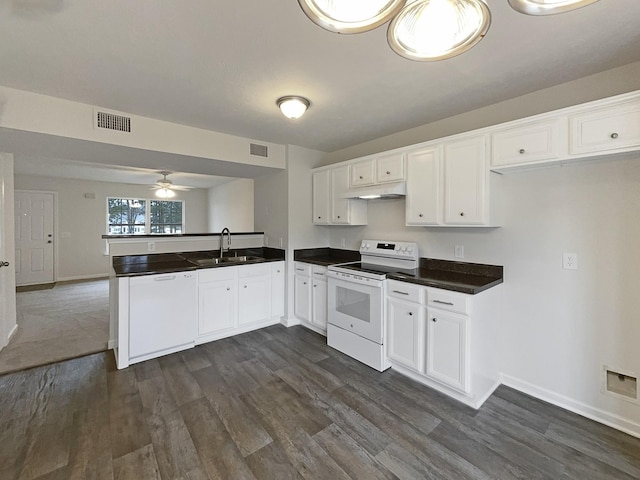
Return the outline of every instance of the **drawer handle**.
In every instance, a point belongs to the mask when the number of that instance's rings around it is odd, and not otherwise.
[[[319,275],[323,276],[325,274],[321,272],[314,272],[314,275]]]
[[[158,277],[154,278],[155,281],[168,281],[173,280],[177,277],[174,275],[170,275],[172,276],[168,276]]]
[[[519,153],[522,154],[524,154],[525,153],[525,149],[521,148],[520,150],[519,148]]]
[[[619,134],[615,132],[613,133],[609,136],[613,139],[617,139],[619,135],[617,135]]]
[[[296,271],[300,271],[302,272],[306,269],[302,268],[296,268]]]
[[[433,300],[433,303],[436,303],[446,305],[453,306],[454,304],[455,303],[449,302],[448,302],[437,300]]]
[[[396,290],[393,290],[393,294],[394,293],[405,295],[409,295],[409,293],[408,292],[404,292]]]

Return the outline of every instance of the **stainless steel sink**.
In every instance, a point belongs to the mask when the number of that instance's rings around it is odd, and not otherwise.
[[[235,256],[237,257],[210,258],[194,259],[188,260],[191,262],[199,266],[214,266],[223,264],[248,262],[255,261],[260,261],[264,259],[260,257],[250,256]]]

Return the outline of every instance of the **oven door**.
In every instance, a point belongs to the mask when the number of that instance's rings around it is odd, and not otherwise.
[[[379,344],[383,344],[383,317],[384,281],[374,280],[357,280],[351,279],[346,275],[328,271],[328,322],[333,325],[356,334]]]

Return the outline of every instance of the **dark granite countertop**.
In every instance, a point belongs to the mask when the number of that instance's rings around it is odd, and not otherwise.
[[[113,266],[117,277],[146,275],[168,273],[183,271],[192,271],[207,268],[223,268],[229,266],[233,266],[271,262],[285,260],[285,250],[265,247],[258,248],[232,249],[233,255],[242,256],[254,256],[262,259],[239,263],[227,263],[211,266],[205,266],[197,265],[189,261],[201,258],[212,258],[221,256],[219,250],[176,253],[167,253],[143,255],[134,255],[113,257]]]
[[[294,260],[307,263],[325,266],[340,264],[340,263],[355,262],[360,261],[360,255],[359,251],[352,250],[338,249],[327,247],[321,248],[298,249],[294,251]]]
[[[499,266],[421,258],[419,268],[411,272],[393,273],[387,274],[387,278],[395,280],[470,294],[476,294],[503,282],[503,267]]]

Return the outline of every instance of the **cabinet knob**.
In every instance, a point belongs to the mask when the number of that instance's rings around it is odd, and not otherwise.
[[[317,284],[314,284],[313,287],[316,288],[317,286]]]
[[[619,134],[615,132],[613,133],[609,136],[613,139],[617,139],[619,135],[617,135]]]
[[[433,323],[437,322],[437,318],[434,317],[432,320],[432,322],[435,322]]]
[[[247,285],[244,285],[245,290],[247,287]]]
[[[389,175],[392,173],[390,171],[386,171],[386,174]]]
[[[338,214],[337,218],[340,219],[341,218]]]
[[[319,216],[318,215],[318,219],[321,219],[323,217]]]
[[[363,176],[359,176],[359,179],[363,179]]]
[[[230,287],[227,287],[226,290],[229,291],[230,291]]]
[[[307,285],[307,282],[303,282],[304,285]]]
[[[280,273],[280,270],[277,270],[277,273]]]
[[[423,216],[423,214],[421,213],[418,215],[421,219]]]
[[[409,317],[410,316],[413,316],[413,313],[412,312],[408,312]]]
[[[522,154],[524,154],[525,153],[525,149],[521,148],[520,150],[519,148],[519,153]]]
[[[464,216],[464,212],[460,212],[460,216],[463,217]]]

